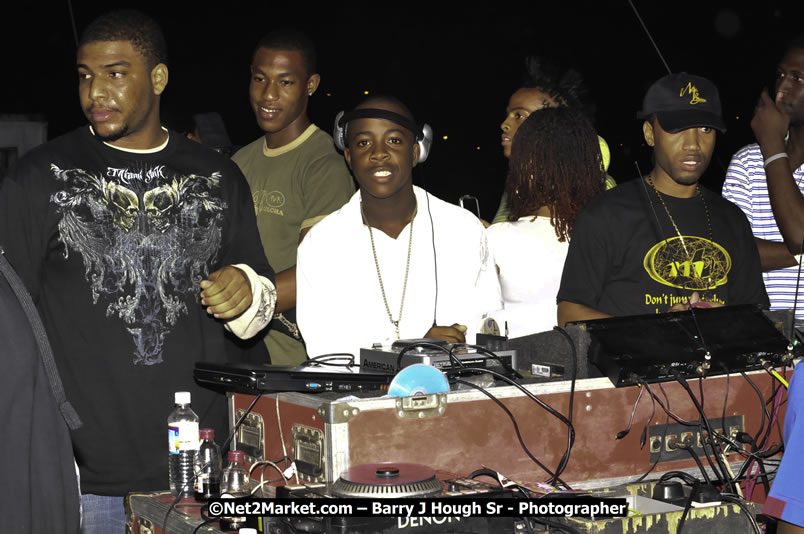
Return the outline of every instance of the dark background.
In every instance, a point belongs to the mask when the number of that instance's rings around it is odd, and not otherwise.
[[[186,127],[193,112],[220,111],[234,143],[244,145],[260,135],[248,103],[247,91],[251,54],[259,36],[275,27],[292,25],[305,28],[317,43],[322,84],[310,104],[311,119],[328,132],[336,112],[357,104],[365,92],[394,94],[406,102],[420,121],[431,123],[436,135],[431,158],[414,172],[415,181],[453,203],[463,193],[478,196],[484,218],[493,217],[505,179],[506,165],[500,146],[500,129],[508,97],[519,86],[524,55],[537,54],[581,71],[597,107],[596,127],[612,149],[611,175],[621,182],[636,176],[636,160],[644,173],[651,169],[650,152],[643,144],[641,127],[635,116],[647,87],[667,71],[627,0],[604,2],[530,2],[528,8],[500,2],[471,7],[437,3],[355,3],[319,9],[309,2],[196,2],[144,0],[134,5],[160,21],[168,37],[170,82],[162,101],[163,123],[178,130]],[[715,155],[703,183],[719,191],[731,155],[740,147],[754,141],[749,122],[759,91],[770,84],[785,43],[804,26],[804,2],[759,2],[750,7],[730,7],[731,2],[634,0],[634,4],[672,71],[696,72],[713,80],[720,89],[728,132],[719,136]],[[77,103],[73,19],[78,32],[97,15],[123,4],[75,1],[29,2],[2,7],[0,44],[3,51],[0,114],[32,114],[47,121],[50,138],[86,123]]]

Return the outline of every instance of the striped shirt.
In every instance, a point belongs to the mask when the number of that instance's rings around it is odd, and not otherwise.
[[[763,165],[764,161],[758,144],[751,144],[736,152],[729,165],[722,191],[723,197],[736,204],[745,214],[748,219],[755,237],[768,241],[783,242],[782,236],[776,224],[770,202]],[[795,298],[795,290],[799,269],[797,266],[763,273],[763,278],[771,303],[771,309],[792,309]],[[804,319],[804,280],[801,281],[796,309],[797,319]],[[800,191],[804,192],[804,164],[794,171],[793,175]]]

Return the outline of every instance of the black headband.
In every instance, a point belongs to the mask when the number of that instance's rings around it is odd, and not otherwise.
[[[346,124],[354,120],[369,118],[382,119],[393,122],[411,131],[415,137],[417,141],[423,139],[424,135],[421,128],[412,120],[400,114],[387,110],[372,108],[362,108],[345,113],[338,122],[339,128],[345,128]]]

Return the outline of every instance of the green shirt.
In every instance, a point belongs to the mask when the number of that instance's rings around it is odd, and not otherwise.
[[[251,188],[259,231],[266,256],[276,272],[281,272],[295,265],[300,231],[311,226],[346,203],[355,191],[354,183],[342,156],[336,151],[331,136],[311,124],[299,137],[285,146],[275,149],[268,148],[263,136],[238,151],[232,158],[242,171]],[[278,332],[270,331],[266,339],[273,364],[297,364],[306,358],[302,344]]]

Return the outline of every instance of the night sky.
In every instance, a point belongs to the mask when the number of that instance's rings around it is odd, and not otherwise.
[[[309,2],[220,2],[212,4],[145,0],[134,5],[157,19],[168,34],[170,82],[161,103],[164,124],[182,130],[193,113],[212,110],[222,113],[234,144],[246,144],[260,135],[247,101],[250,57],[259,36],[275,27],[293,25],[306,29],[317,44],[322,82],[309,107],[312,120],[329,132],[336,111],[356,105],[366,92],[395,94],[409,105],[419,121],[430,123],[437,137],[429,160],[414,172],[414,181],[453,203],[463,193],[478,196],[484,218],[493,216],[505,180],[506,162],[501,153],[499,130],[509,95],[519,86],[524,56],[533,53],[581,71],[597,107],[596,127],[612,149],[611,175],[620,181],[635,177],[635,160],[646,173],[651,167],[649,150],[642,145],[641,127],[635,116],[647,86],[667,72],[627,0],[601,2],[591,7],[581,2],[530,2],[530,7],[514,9],[508,2],[433,11],[440,3],[362,3],[320,11]],[[719,191],[731,153],[754,140],[749,123],[759,91],[770,84],[785,42],[804,26],[804,2],[756,2],[754,9],[728,7],[731,2],[632,0],[671,69],[708,76],[720,89],[728,132],[718,138],[717,150],[703,183]],[[1,114],[32,114],[47,121],[50,138],[86,123],[78,105],[74,37],[68,1],[41,3],[31,1],[2,9],[2,48],[4,55]],[[72,11],[78,32],[95,16],[120,4],[72,0]]]

